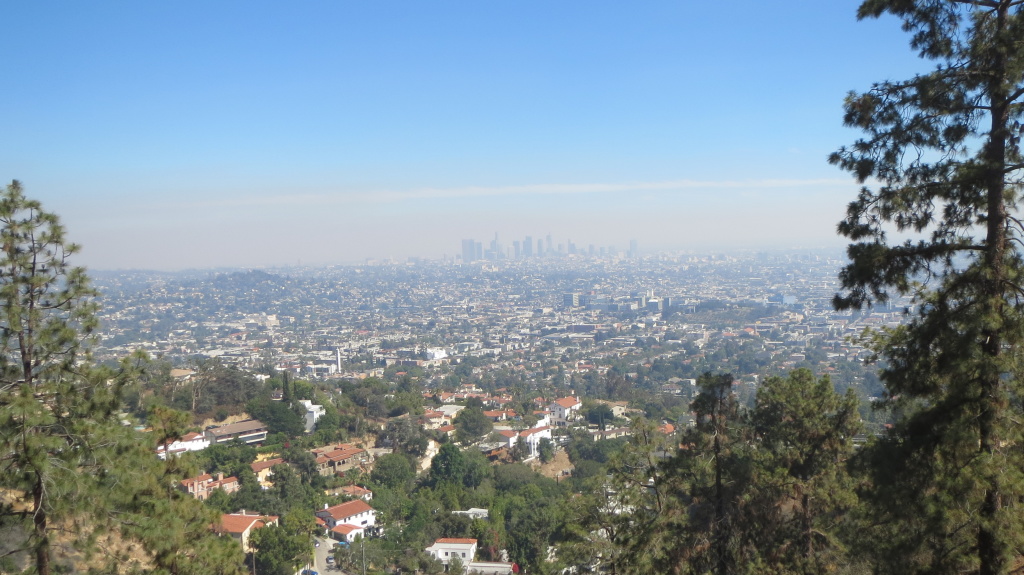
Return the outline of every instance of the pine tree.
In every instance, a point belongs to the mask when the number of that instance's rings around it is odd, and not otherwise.
[[[847,98],[845,124],[866,131],[866,137],[832,155],[830,161],[878,187],[863,187],[838,229],[853,242],[848,249],[850,263],[840,272],[844,293],[836,297],[837,308],[860,308],[903,295],[911,301],[906,325],[889,333],[876,346],[890,402],[904,416],[880,448],[892,457],[874,471],[876,519],[889,535],[878,539],[886,572],[976,573],[991,575],[1008,572],[1024,549],[1024,530],[1020,502],[1024,494],[1021,425],[1021,347],[1024,331],[1021,243],[1024,227],[1016,216],[1022,161],[1019,146],[1024,90],[1024,3],[1019,0],[867,0],[860,6],[859,17],[878,17],[887,12],[900,18],[921,56],[937,63],[933,70],[904,81],[887,81]],[[886,233],[894,229],[916,238],[891,244]],[[885,500],[898,492],[905,498],[898,503]]]
[[[141,542],[148,553],[145,567],[154,573],[200,574],[207,573],[232,574],[241,566],[241,553],[210,533],[211,516],[200,504],[173,488],[182,476],[174,460],[160,462],[153,453],[157,442],[175,436],[180,419],[166,413],[153,415],[159,429],[149,445],[131,428],[119,421],[120,390],[139,373],[141,356],[124,361],[118,369],[93,366],[89,353],[95,325],[96,295],[83,268],[71,266],[69,259],[79,248],[67,242],[59,218],[25,196],[17,180],[0,193],[0,488],[5,496],[0,506],[0,526],[4,527],[6,550],[29,556],[30,572],[42,575],[71,570],[70,556],[77,561],[103,561],[92,552],[102,545],[108,563],[126,571],[130,566],[118,550]]]
[[[746,422],[732,389],[732,375],[707,373],[698,378],[700,392],[692,404],[696,424],[682,435],[680,449],[667,452],[665,438],[648,426],[634,427],[630,447],[614,462],[612,487],[616,492],[615,505],[618,518],[616,566],[620,573],[725,574],[733,573],[745,563],[739,544],[742,540],[743,525],[737,521],[742,514],[743,494],[749,484],[749,466],[747,460]],[[628,514],[621,514],[622,509],[633,510]]]
[[[747,501],[745,520],[747,546],[756,550],[761,572],[814,574],[831,572],[847,561],[839,535],[846,512],[856,506],[857,500],[846,465],[853,453],[853,438],[862,430],[857,400],[851,389],[844,397],[836,393],[828,377],[816,380],[808,369],[798,369],[785,378],[769,377],[758,390],[751,418],[756,449],[752,451],[752,469],[749,487],[743,497]]]
[[[0,483],[14,494],[18,503],[4,506],[4,520],[20,521],[27,535],[23,545],[32,556],[36,571],[41,575],[51,573],[51,551],[59,521],[72,517],[88,491],[76,476],[103,467],[93,440],[94,428],[112,423],[118,407],[117,388],[123,381],[103,382],[79,363],[88,360],[86,345],[95,325],[95,291],[90,287],[83,269],[70,266],[69,259],[79,248],[67,242],[57,216],[42,210],[40,204],[24,197],[20,183],[14,180],[0,197],[0,404]]]

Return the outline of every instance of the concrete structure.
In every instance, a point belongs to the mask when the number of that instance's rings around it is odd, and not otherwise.
[[[261,422],[257,420],[246,420],[244,421],[215,428],[207,429],[204,433],[204,435],[211,445],[227,443],[237,440],[250,445],[256,444],[260,444],[266,439],[268,431],[265,425]]]
[[[304,424],[306,433],[311,433],[314,429],[316,423],[325,412],[325,408],[321,405],[314,404],[309,400],[298,400],[306,409]]]

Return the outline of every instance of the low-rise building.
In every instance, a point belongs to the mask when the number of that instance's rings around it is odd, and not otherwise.
[[[247,514],[244,509],[240,513],[222,514],[220,523],[214,528],[217,533],[229,535],[236,540],[240,542],[243,552],[248,553],[253,551],[249,544],[249,537],[252,531],[265,526],[278,524],[278,517],[255,514]]]
[[[574,396],[570,396],[555,400],[549,406],[549,410],[552,412],[553,418],[556,422],[562,424],[573,421],[578,417],[582,404],[578,397]]]
[[[219,489],[224,491],[229,494],[233,493],[239,490],[240,486],[239,480],[235,477],[224,477],[224,473],[219,473],[215,476],[208,474],[203,474],[199,476],[182,480],[179,485],[182,490],[196,498],[202,501],[207,499],[212,492]]]
[[[311,450],[315,457],[319,475],[328,476],[339,474],[351,469],[369,464],[372,460],[370,454],[364,449],[348,444],[337,444]]]
[[[283,458],[275,458],[258,462],[250,463],[250,467],[260,484],[264,489],[268,488],[272,482],[268,479],[273,476],[273,467],[281,464],[285,464]]]
[[[315,514],[328,536],[336,540],[350,542],[356,538],[365,534],[366,529],[374,527],[376,523],[375,518],[375,511],[367,502],[357,499],[333,506],[326,506]]]
[[[268,432],[267,428],[263,423],[258,420],[251,419],[223,426],[207,429],[204,433],[204,435],[211,445],[229,443],[236,440],[251,445],[256,444],[260,444],[266,439]]]
[[[424,550],[447,566],[454,557],[459,557],[464,566],[474,560],[477,548],[477,540],[470,538],[442,538],[436,540],[434,544]]]
[[[192,432],[182,436],[181,438],[171,441],[157,447],[156,452],[160,459],[164,459],[169,455],[177,455],[185,452],[202,450],[209,446],[210,442],[203,434]]]

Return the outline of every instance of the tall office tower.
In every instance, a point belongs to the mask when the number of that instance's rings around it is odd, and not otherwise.
[[[632,239],[630,242],[630,249],[629,258],[638,258],[638,243],[636,239]]]
[[[523,245],[523,251],[524,257],[528,258],[533,255],[533,243],[532,236],[526,236]]]
[[[513,240],[513,247],[514,259],[518,260],[522,257],[521,248],[521,244],[519,240]]]
[[[476,242],[471,239],[464,239],[462,242],[462,259],[463,263],[468,263],[476,260]]]
[[[549,233],[546,238],[546,243],[547,241],[545,253],[549,253],[553,251],[553,244],[552,237]]]
[[[474,260],[483,260],[483,253],[482,242],[474,242],[474,250],[475,254]]]
[[[594,244],[589,244],[588,253],[591,257],[595,256],[596,249]]]

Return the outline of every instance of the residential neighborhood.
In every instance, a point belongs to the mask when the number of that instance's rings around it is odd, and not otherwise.
[[[284,276],[262,271],[239,272],[212,278],[124,284],[109,309],[103,349],[114,355],[138,344],[167,361],[166,386],[140,390],[140,395],[186,410],[202,425],[156,447],[155,457],[194,458],[202,473],[180,481],[180,491],[224,511],[220,532],[236,536],[254,564],[270,561],[248,540],[253,531],[271,525],[263,536],[285,537],[291,527],[308,521],[325,550],[308,556],[307,570],[361,564],[366,548],[374,565],[407,561],[414,571],[447,570],[455,557],[469,573],[527,573],[538,564],[565,561],[551,518],[540,532],[515,526],[529,516],[556,512],[573,493],[599,478],[611,454],[628,448],[636,425],[645,426],[667,446],[694,423],[690,404],[706,371],[735,373],[730,390],[741,402],[751,402],[766,374],[813,369],[868,399],[879,392],[877,377],[862,361],[866,353],[852,333],[899,324],[899,312],[881,309],[858,314],[833,313],[828,305],[837,260],[806,254],[771,256],[548,261],[543,263],[486,262],[454,267],[424,263],[406,266],[381,265]],[[394,544],[427,538],[433,542],[402,560]],[[515,490],[535,486],[532,506]],[[599,283],[579,280],[592,272],[601,276]],[[516,508],[493,516],[492,505]],[[477,534],[491,533],[485,545]]]

